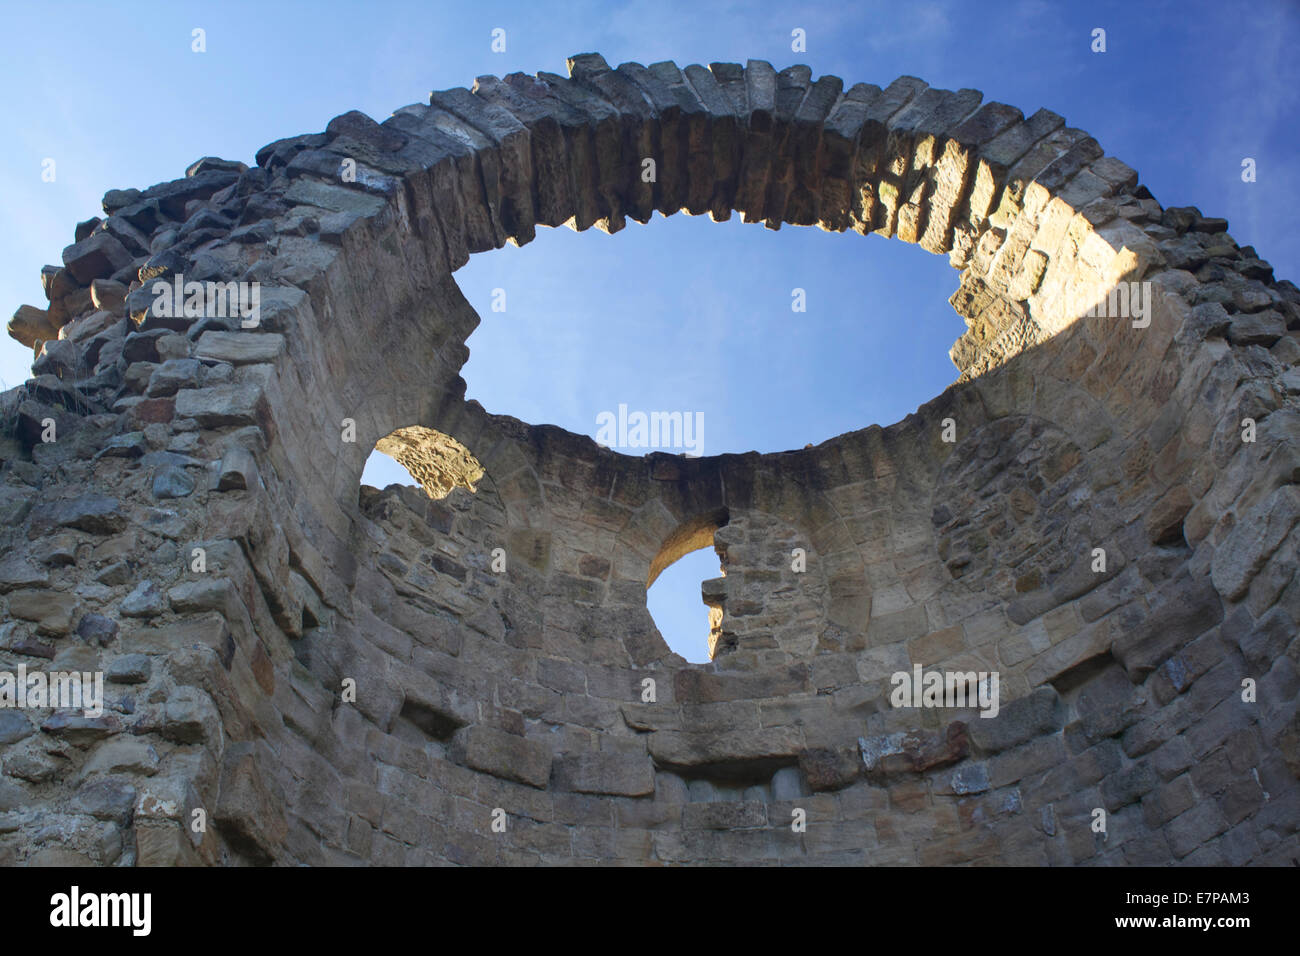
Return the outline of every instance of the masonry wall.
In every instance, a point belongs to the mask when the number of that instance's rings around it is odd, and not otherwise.
[[[9,331],[36,351],[33,380],[4,395],[0,669],[105,670],[111,704],[103,717],[0,709],[0,859],[7,863],[182,864],[702,863],[1291,864],[1300,849],[1297,523],[1300,519],[1300,291],[1196,209],[1162,209],[1128,168],[1048,110],[1033,115],[903,77],[883,89],[759,63],[609,68],[597,55],[572,58],[569,75],[487,77],[376,122],[355,112],[259,151],[256,166],[204,158],[174,183],[114,192],[44,277],[49,307],[19,309]],[[970,328],[951,350],[959,381],[907,419],[783,454],[629,458],[551,426],[530,426],[464,401],[465,340],[479,321],[450,275],[475,252],[532,239],[539,224],[608,229],[676,210],[898,237],[949,257],[962,276],[952,302]],[[646,585],[665,564],[711,536],[725,571],[701,596],[721,612],[712,664],[692,665],[668,651],[645,607]],[[890,675],[916,666],[1000,674],[1001,710],[892,708]],[[247,330],[237,316],[158,317],[150,283],[173,277],[260,283],[260,324]],[[359,488],[369,450],[393,440],[428,487]],[[1149,282],[1150,324],[1104,313],[1111,289]],[[658,182],[641,182],[643,158],[657,160]]]

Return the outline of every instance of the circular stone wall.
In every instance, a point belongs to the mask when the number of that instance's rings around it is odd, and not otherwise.
[[[174,183],[111,192],[44,278],[49,307],[19,309],[9,331],[37,351],[31,382],[4,394],[0,667],[105,673],[105,711],[9,709],[0,714],[0,862],[375,864],[631,862],[1290,864],[1300,841],[1297,699],[1300,291],[1195,208],[1161,208],[1130,169],[1051,111],[1021,111],[903,77],[883,88],[764,64],[609,66],[591,53],[570,59],[570,75],[487,77],[399,110],[381,125],[357,112],[259,150],[256,166],[205,158]],[[906,419],[783,454],[626,458],[552,426],[529,426],[464,401],[465,340],[479,321],[451,277],[472,253],[534,239],[537,224],[609,230],[679,211],[892,236],[948,256],[962,278],[952,303],[969,328],[951,349],[959,382]],[[645,608],[646,583],[687,544],[711,532],[727,572],[704,595],[721,613],[715,661],[692,666],[668,651]],[[978,675],[986,697],[956,706],[897,706],[895,674]],[[401,449],[430,487],[357,491],[366,457],[381,440]],[[155,310],[155,281],[207,283],[191,314]]]

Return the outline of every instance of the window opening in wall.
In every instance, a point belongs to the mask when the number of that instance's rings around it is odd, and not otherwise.
[[[659,631],[670,649],[692,663],[708,663],[712,658],[712,652],[721,626],[722,608],[704,604],[701,593],[702,581],[721,577],[719,558],[710,543],[681,557],[663,570],[647,590],[647,605]]]
[[[382,488],[392,484],[421,486],[430,499],[444,499],[455,487],[462,487],[473,493],[484,474],[482,466],[469,450],[453,438],[436,430],[420,426],[411,426],[398,429],[379,441],[368,459],[362,475],[362,484]]]

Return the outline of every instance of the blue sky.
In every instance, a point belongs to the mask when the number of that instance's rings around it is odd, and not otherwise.
[[[611,64],[764,60],[883,85],[904,72],[946,88],[973,87],[1025,111],[1052,108],[1134,168],[1164,206],[1196,204],[1207,214],[1226,216],[1237,241],[1255,246],[1280,277],[1300,279],[1300,235],[1294,227],[1299,178],[1300,4],[1289,0],[1067,3],[1055,0],[820,3],[584,0],[564,3],[264,3],[7,3],[0,15],[0,71],[10,92],[1,108],[9,146],[0,153],[0,296],[9,315],[21,303],[43,305],[39,268],[57,262],[76,222],[97,214],[104,190],[171,180],[204,154],[252,161],[255,149],[279,137],[322,130],[331,117],[355,108],[383,120],[392,110],[486,73],[563,71],[566,55],[599,50]],[[870,423],[891,424],[942,390],[955,376],[946,351],[963,327],[946,303],[957,279],[945,260],[900,243],[786,226],[779,231],[680,215],[616,234],[541,229],[534,244],[478,255],[456,277],[484,322],[469,341],[468,393],[491,411],[595,435],[597,413],[618,409],[703,412],[705,454],[800,447]],[[700,661],[708,628],[698,582],[717,573],[717,559],[705,550],[665,571],[651,596],[651,610],[673,649]],[[28,377],[29,351],[8,339],[0,349],[0,377],[10,388]],[[394,463],[366,472],[374,485],[408,479]],[[1257,160],[1257,182],[1240,181],[1242,158]],[[807,312],[790,311],[793,288],[806,289]],[[1092,30],[1106,29],[1107,52],[1091,52]],[[807,32],[807,52],[790,52],[795,27]],[[491,52],[492,29],[506,30],[506,52]],[[490,311],[494,288],[506,290],[506,312]],[[193,29],[205,30],[207,52],[191,51]],[[56,160],[55,182],[40,179],[45,158]]]

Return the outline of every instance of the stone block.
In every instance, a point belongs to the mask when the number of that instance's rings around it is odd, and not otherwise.
[[[1265,500],[1240,517],[1225,539],[1215,548],[1211,571],[1215,587],[1226,600],[1235,601],[1244,596],[1251,581],[1272,554],[1300,520],[1300,487],[1287,485],[1276,490]]]
[[[63,250],[63,265],[80,286],[87,286],[95,278],[108,278],[131,263],[133,257],[117,239],[105,232],[97,232]]]
[[[766,805],[760,801],[691,803],[683,809],[682,827],[687,830],[730,830],[763,827],[767,824]]]
[[[652,795],[655,791],[654,769],[647,756],[611,753],[585,753],[568,755],[557,759],[554,766],[557,788],[584,793],[635,797]]]
[[[466,728],[464,732],[465,761],[470,767],[503,779],[515,781],[539,788],[546,787],[551,774],[553,753],[546,745],[482,725]]]
[[[982,752],[991,754],[1017,746],[1041,735],[1054,733],[1062,728],[1064,710],[1057,692],[1051,686],[1039,688],[1028,696],[1001,705],[997,717],[973,719],[968,726],[971,740]]]
[[[225,362],[235,365],[275,361],[285,350],[284,336],[273,333],[255,333],[206,331],[199,337],[195,350],[195,357],[204,361]]]

